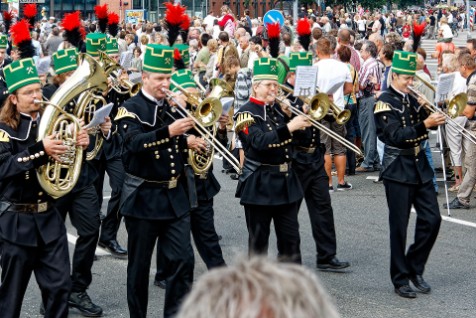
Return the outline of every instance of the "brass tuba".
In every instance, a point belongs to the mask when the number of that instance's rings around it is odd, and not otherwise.
[[[96,91],[100,96],[103,91],[107,89],[107,78],[100,66],[92,57],[84,54],[80,65],[76,70],[58,89],[52,97],[50,102],[39,102],[47,105],[42,116],[38,131],[38,140],[42,140],[47,136],[55,134],[69,149],[60,162],[49,158],[49,162],[37,169],[37,175],[40,184],[45,191],[54,198],[58,198],[68,193],[73,189],[79,178],[83,157],[83,149],[76,144],[76,136],[79,129],[79,120],[86,116],[86,112],[91,110],[92,101],[91,97]],[[75,106],[72,114],[68,114],[65,109],[72,104]]]

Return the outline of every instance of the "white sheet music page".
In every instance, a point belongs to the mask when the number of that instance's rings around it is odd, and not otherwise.
[[[311,66],[297,66],[296,71],[296,78],[294,88],[294,96],[314,96],[316,92],[317,74],[317,67]]]
[[[455,80],[455,76],[454,72],[449,74],[442,74],[439,76],[435,99],[436,103],[443,101],[448,97],[453,88],[454,78]]]

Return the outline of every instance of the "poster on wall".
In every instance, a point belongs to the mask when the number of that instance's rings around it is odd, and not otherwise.
[[[125,10],[125,19],[126,23],[132,23],[134,24],[141,20],[143,21],[147,19],[147,10],[141,9],[139,10]]]

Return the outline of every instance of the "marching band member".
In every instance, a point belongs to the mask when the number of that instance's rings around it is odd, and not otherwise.
[[[220,186],[213,173],[213,167],[211,166],[208,171],[199,173],[190,171],[193,175],[196,194],[189,192],[189,197],[196,201],[196,206],[192,207],[190,212],[191,224],[191,230],[195,245],[200,255],[208,269],[225,265],[225,261],[223,255],[219,242],[219,238],[216,232],[214,224],[214,210],[213,208],[214,198],[220,190]],[[171,77],[172,81],[179,85],[191,94],[196,94],[199,92],[194,81],[192,72],[186,69],[182,69],[174,72]],[[193,148],[196,143],[201,149],[200,153],[206,156],[209,151],[208,147],[213,147],[213,145],[207,146],[207,142],[202,138],[199,132],[194,129],[190,132],[189,144],[189,148]],[[219,142],[225,146],[227,142],[227,134],[226,125],[228,121],[228,115],[222,115],[219,120],[219,125],[216,136]],[[160,272],[163,269],[164,265],[160,256],[160,247],[157,254],[158,272],[155,279],[154,284],[161,287],[166,285],[160,280],[164,280]],[[180,94],[180,90],[173,83],[170,88],[172,92]],[[183,99],[183,104],[185,107],[186,98]],[[192,166],[187,167],[192,171]],[[187,103],[189,110],[191,105]]]
[[[441,219],[436,196],[432,182],[433,173],[425,154],[420,145],[422,141],[428,139],[427,129],[434,128],[445,123],[445,117],[441,114],[436,113],[429,115],[426,110],[410,93],[409,85],[412,85],[417,63],[417,54],[403,51],[395,51],[392,64],[392,82],[389,88],[380,95],[374,109],[378,137],[385,143],[381,174],[385,188],[389,210],[391,259],[390,272],[395,291],[399,296],[407,298],[416,298],[416,293],[409,285],[410,280],[420,292],[429,293],[431,288],[422,277],[428,257],[438,235]],[[417,215],[414,243],[406,250],[407,228],[412,204],[415,208]]]
[[[96,246],[99,238],[100,216],[100,207],[97,194],[94,187],[94,183],[98,176],[96,170],[90,162],[84,159],[79,179],[72,191],[57,200],[57,207],[65,220],[67,214],[69,214],[72,224],[77,230],[78,238],[75,245],[72,263],[72,290],[69,299],[69,306],[76,308],[84,315],[90,317],[101,317],[103,312],[102,308],[94,303],[86,291],[92,282],[92,268],[94,260]],[[106,45],[106,38],[104,34],[95,33],[87,35],[86,44],[86,53],[94,57],[98,55],[99,50]],[[68,50],[69,55],[54,60],[55,64],[55,70],[60,69],[62,63],[77,67],[77,59],[70,57],[75,56],[76,51]],[[97,138],[104,138],[100,135],[109,136],[111,128],[111,121],[107,120],[106,122],[100,125],[100,132]],[[73,112],[73,108],[67,107],[67,112]],[[94,146],[94,139],[91,138],[91,145]]]
[[[244,206],[249,237],[249,253],[267,254],[271,220],[273,220],[280,247],[280,256],[283,260],[301,263],[300,242],[297,215],[300,201],[304,195],[297,176],[291,167],[292,155],[292,138],[295,131],[311,125],[303,116],[298,116],[290,121],[279,105],[274,103],[278,92],[276,59],[262,58],[255,61],[252,88],[252,96],[247,104],[243,105],[234,116],[236,124],[236,130],[242,143],[245,154],[245,160],[242,174],[239,180],[236,195]]]
[[[119,206],[122,187],[124,179],[124,168],[122,164],[121,155],[122,138],[114,128],[111,136],[104,142],[103,146],[96,156],[92,161],[99,175],[95,182],[95,186],[98,196],[99,206],[102,206],[103,196],[103,188],[105,173],[107,172],[111,189],[111,197],[108,203],[106,213],[101,223],[101,231],[98,245],[110,251],[112,255],[119,258],[123,258],[127,257],[127,250],[120,245],[117,240],[117,233],[119,229],[122,217],[119,210]],[[114,118],[117,114],[118,109],[131,94],[122,94],[111,88],[106,97],[106,101],[114,104],[109,117]],[[118,64],[119,58],[118,42],[116,38],[111,37],[107,39],[105,52]],[[127,73],[123,70],[120,75],[122,77],[127,77]]]
[[[324,166],[325,145],[320,142],[320,130],[313,126],[302,131],[298,131],[294,133],[293,167],[300,181],[302,186],[311,224],[312,232],[316,244],[317,256],[317,268],[323,270],[338,270],[346,268],[351,265],[347,262],[339,261],[336,256],[336,236],[334,224],[333,209],[331,203],[331,198],[328,189],[328,178]],[[289,60],[289,71],[286,83],[287,86],[293,89],[296,81],[296,70],[297,66],[312,66],[313,57],[311,52],[296,52],[290,53]],[[291,101],[292,105],[299,108],[304,111],[304,103],[298,98],[291,95],[286,98]]]
[[[187,141],[183,134],[194,126],[191,118],[174,119],[174,111],[166,100],[166,91],[169,87],[173,64],[173,48],[163,45],[151,44],[146,47],[144,58],[143,87],[139,93],[124,103],[115,119],[123,139],[122,158],[126,174],[122,192],[121,205],[120,209],[125,218],[128,235],[128,246],[127,293],[130,317],[147,317],[148,284],[152,253],[158,238],[165,265],[164,275],[167,279],[164,309],[164,317],[171,317],[176,313],[182,299],[188,291],[193,280],[194,257],[190,239],[190,207],[184,184],[183,172],[185,163],[183,154],[187,149]]]
[[[50,156],[56,161],[69,149],[53,136],[47,136],[44,140],[36,141],[40,115],[40,105],[33,102],[42,98],[40,81],[33,59],[29,58],[13,62],[4,68],[5,79],[10,93],[0,113],[0,187],[2,195],[0,200],[0,237],[2,241],[0,299],[0,310],[2,317],[20,317],[23,298],[33,271],[42,292],[42,297],[48,317],[66,317],[68,313],[68,298],[71,286],[68,246],[64,223],[60,215],[53,205],[53,199],[40,187],[35,168],[45,164]],[[89,142],[86,132],[82,130],[78,135],[78,145],[86,147]]]

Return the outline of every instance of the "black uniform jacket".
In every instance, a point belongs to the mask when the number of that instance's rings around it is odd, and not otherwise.
[[[188,212],[190,208],[184,185],[185,179],[182,175],[184,167],[184,154],[187,150],[187,144],[184,136],[170,137],[168,126],[174,122],[175,110],[165,101],[158,102],[149,99],[141,92],[126,101],[119,110],[115,120],[123,140],[122,159],[126,174],[121,201],[121,211],[122,215],[146,219],[170,219],[178,217]]]
[[[48,244],[65,234],[64,222],[58,213],[53,209],[48,212],[31,214],[7,211],[5,205],[9,203],[25,204],[52,203],[53,199],[42,189],[38,181],[35,168],[47,163],[48,157],[45,152],[42,141],[36,142],[38,121],[33,121],[29,115],[20,115],[20,125],[15,130],[3,123],[0,123],[0,199],[3,207],[0,213],[0,239],[21,245],[34,247],[44,243]]]
[[[234,116],[236,124],[239,130],[238,135],[242,143],[245,154],[245,161],[242,174],[238,184],[236,196],[241,198],[240,204],[264,205],[269,206],[287,204],[299,200],[304,196],[300,183],[291,166],[292,156],[292,136],[287,127],[288,117],[281,110],[278,104],[268,106],[252,97],[249,102],[242,106]]]
[[[428,117],[428,113],[425,107],[419,105],[416,99],[410,96],[405,97],[391,86],[388,90],[381,94],[375,106],[374,112],[376,124],[377,134],[381,141],[386,144],[381,173],[381,178],[398,182],[413,184],[425,183],[433,179],[433,171],[426,157],[424,148],[419,147],[422,141],[428,139],[428,135],[423,120]]]
[[[293,133],[293,143],[294,147],[293,158],[295,163],[301,164],[312,165],[313,168],[317,169],[323,167],[324,161],[325,146],[320,143],[320,130],[312,125],[304,130],[300,130]],[[287,98],[291,105],[303,111],[304,102],[300,99],[291,94]],[[286,83],[287,87],[293,88],[292,84]]]

